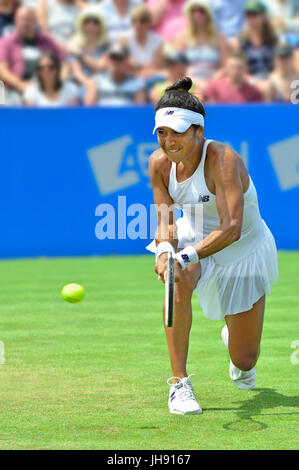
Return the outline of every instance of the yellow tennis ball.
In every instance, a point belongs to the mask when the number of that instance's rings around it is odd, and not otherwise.
[[[85,295],[85,290],[81,285],[73,283],[71,283],[66,285],[62,288],[61,294],[64,300],[71,303],[76,303],[81,302]]]

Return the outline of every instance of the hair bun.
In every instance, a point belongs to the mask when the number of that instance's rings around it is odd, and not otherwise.
[[[174,84],[165,89],[166,92],[171,91],[175,91],[173,90],[180,91],[186,91],[188,92],[191,88],[193,84],[192,79],[189,77],[183,77],[179,79],[178,79]]]

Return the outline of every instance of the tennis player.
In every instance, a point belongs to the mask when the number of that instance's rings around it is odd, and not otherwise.
[[[186,369],[189,339],[192,317],[191,297],[194,289],[206,317],[215,320],[225,319],[226,324],[221,331],[222,339],[230,354],[230,376],[235,385],[241,389],[254,389],[256,381],[256,363],[259,356],[265,306],[265,294],[270,294],[270,286],[274,284],[278,276],[276,245],[273,236],[260,215],[256,190],[253,182],[240,156],[226,144],[204,138],[205,110],[200,101],[188,91],[192,85],[192,80],[185,76],[168,88],[156,106],[154,133],[157,129],[160,148],[153,153],[149,160],[149,171],[158,217],[158,226],[155,239],[147,248],[156,254],[155,271],[163,282],[169,250],[175,254],[175,319],[173,328],[165,328],[173,376],[167,381],[171,387],[168,401],[170,412],[178,414],[200,414],[202,410],[194,395],[191,381]],[[183,216],[175,222],[174,205],[183,210]]]

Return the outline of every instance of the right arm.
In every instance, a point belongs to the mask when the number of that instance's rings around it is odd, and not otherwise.
[[[151,155],[149,162],[149,174],[151,182],[158,221],[158,225],[155,236],[156,245],[162,242],[169,242],[175,250],[178,244],[174,212],[174,203],[168,192],[163,173],[165,174],[169,168],[169,161],[160,148]],[[164,274],[166,267],[168,257],[168,253],[162,253],[158,258],[155,266],[155,270],[160,280],[164,281]],[[176,268],[176,280],[179,280],[179,275]],[[178,268],[180,263],[175,263]]]

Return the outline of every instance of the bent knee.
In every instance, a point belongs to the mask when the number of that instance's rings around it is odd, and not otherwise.
[[[248,353],[236,358],[232,358],[232,361],[234,365],[243,371],[247,371],[251,369],[255,366],[256,363],[258,358],[258,354],[252,354]]]

